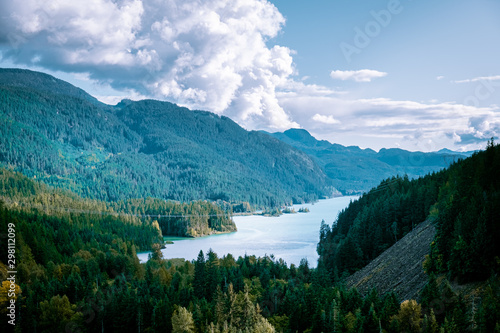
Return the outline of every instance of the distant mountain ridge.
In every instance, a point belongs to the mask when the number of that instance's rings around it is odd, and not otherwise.
[[[0,163],[31,177],[36,177],[51,185],[67,188],[87,197],[103,200],[114,201],[123,199],[151,197],[181,201],[205,199],[235,202],[249,202],[256,206],[277,206],[286,203],[313,200],[331,194],[329,181],[320,167],[306,154],[276,139],[259,132],[247,131],[228,118],[208,112],[188,110],[171,103],[149,100],[135,102],[126,100],[113,107],[99,102],[82,90],[46,74],[20,69],[0,69]]]
[[[371,149],[362,149],[356,146],[347,147],[314,138],[310,133],[303,129],[290,129],[284,132],[268,133],[272,136],[312,156],[315,160],[324,170],[328,177],[332,179],[334,187],[344,194],[363,193],[378,185],[381,180],[397,175],[407,175],[411,178],[422,176],[429,173],[443,169],[459,159],[470,156],[473,152],[463,153],[457,153],[447,150],[432,153],[412,152],[396,148],[382,149],[378,152]]]
[[[347,147],[315,139],[306,130],[296,129],[271,134],[260,131],[246,131],[229,118],[204,111],[192,111],[170,103],[151,100],[136,101],[124,100],[114,107],[102,103],[81,89],[47,74],[18,69],[0,69],[0,163],[50,184],[70,189],[84,196],[104,200],[116,200],[148,196],[183,201],[202,199],[242,202],[246,201],[258,206],[275,206],[292,202],[296,203],[331,195],[336,189],[344,194],[363,193],[376,186],[381,180],[397,174],[415,177],[441,169],[464,155],[447,151],[432,153],[410,152],[398,149],[383,149],[378,152],[353,146]]]

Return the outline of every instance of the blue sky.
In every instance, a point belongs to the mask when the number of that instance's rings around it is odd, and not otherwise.
[[[357,145],[378,150],[383,147],[399,147],[410,150],[433,151],[441,149],[468,150],[484,147],[488,138],[498,136],[500,126],[500,0],[457,1],[403,0],[338,1],[242,0],[208,0],[200,2],[193,0],[100,0],[67,2],[60,0],[30,0],[21,4],[0,0],[0,66],[29,68],[47,72],[81,87],[100,99],[112,104],[123,98],[155,98],[227,115],[246,128],[280,131],[293,127],[305,128],[318,138],[346,145]]]
[[[298,51],[294,59],[301,73],[310,77],[313,82],[325,85],[332,85],[329,70],[353,70],[367,68],[380,70],[391,74],[384,80],[380,80],[370,87],[375,97],[382,91],[393,97],[405,99],[429,100],[436,99],[446,101],[459,99],[466,89],[457,93],[457,89],[447,88],[443,83],[475,77],[499,74],[500,66],[498,62],[500,51],[500,1],[460,1],[454,0],[428,1],[412,1],[408,0],[394,1],[398,13],[382,19],[389,23],[384,27],[374,18],[388,12],[388,5],[392,1],[309,1],[306,7],[299,1],[274,0],[275,4],[287,20],[282,32],[272,41]],[[342,43],[355,46],[356,27],[364,32],[367,28],[376,31],[373,26],[379,26],[377,35],[369,38],[369,44],[346,58],[340,47]],[[440,83],[435,78],[439,76],[445,77]],[[409,80],[413,87],[419,87],[414,89],[408,89]]]

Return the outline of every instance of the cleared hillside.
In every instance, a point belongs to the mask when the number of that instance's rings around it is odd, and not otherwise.
[[[422,265],[426,255],[430,253],[430,245],[435,235],[435,228],[430,221],[425,221],[419,225],[405,236],[362,269],[349,277],[346,282],[348,288],[356,287],[362,295],[368,294],[371,289],[375,288],[379,294],[383,294],[393,291],[397,294],[400,300],[412,299],[416,299],[419,293],[428,281],[428,277],[424,272]]]

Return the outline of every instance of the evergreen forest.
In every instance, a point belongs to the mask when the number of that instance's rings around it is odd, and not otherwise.
[[[120,207],[94,200],[84,199],[72,193],[53,189],[11,171],[2,171],[3,202],[0,206],[0,227],[4,230],[15,227],[17,271],[16,285],[18,317],[15,329],[20,332],[343,332],[493,332],[499,329],[500,285],[498,277],[499,262],[498,233],[500,147],[491,141],[486,150],[453,164],[449,169],[414,180],[398,177],[388,179],[345,209],[332,226],[323,223],[318,251],[321,256],[318,268],[311,268],[305,259],[297,267],[273,256],[257,258],[251,255],[235,258],[230,254],[218,254],[208,249],[191,262],[180,259],[165,260],[162,256],[160,223],[149,216],[153,208],[170,206],[151,200],[124,201]],[[437,229],[436,239],[430,246],[431,252],[423,267],[429,275],[429,281],[417,299],[402,300],[394,293],[380,294],[374,289],[363,296],[354,288],[346,289],[342,278],[358,269],[425,219],[432,219]],[[5,312],[9,285],[7,269],[2,259],[1,311]],[[473,301],[451,285],[478,282]],[[152,248],[153,252],[146,264],[139,263],[136,252]],[[2,246],[0,256],[7,258],[6,248]],[[5,320],[1,331],[10,329]],[[198,208],[186,204],[185,211]]]
[[[235,204],[247,202],[254,208],[276,207],[293,202],[300,203],[330,196],[333,190],[330,181],[319,166],[306,154],[264,133],[245,130],[228,118],[204,111],[193,111],[171,103],[152,100],[135,101],[125,100],[114,106],[103,104],[80,89],[46,74],[18,69],[0,69],[0,164],[50,185],[69,190],[84,197],[108,202],[148,197],[185,202],[196,200],[222,201]]]

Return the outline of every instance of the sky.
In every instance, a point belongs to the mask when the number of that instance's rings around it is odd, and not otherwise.
[[[173,102],[194,109],[208,110],[231,118],[248,130],[283,131],[290,128],[304,128],[317,138],[336,143],[376,149],[397,147],[414,151],[435,151],[445,148],[462,151],[484,148],[488,139],[500,134],[500,1],[496,0],[312,0],[308,1],[284,0],[38,0],[13,1],[0,0],[0,67],[19,67],[46,72],[80,87],[104,102],[114,105],[124,98],[138,99],[151,98]]]

